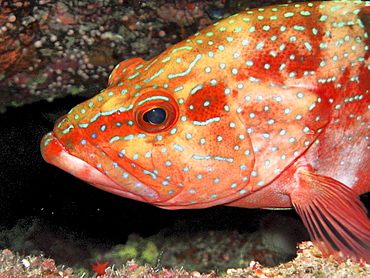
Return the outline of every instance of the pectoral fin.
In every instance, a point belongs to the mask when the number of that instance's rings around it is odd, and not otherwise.
[[[370,223],[366,213],[366,209],[355,192],[350,188],[338,181],[326,176],[322,176],[306,169],[299,169],[297,173],[299,181],[299,185],[291,194],[291,200],[296,210],[302,219],[309,233],[312,240],[325,255],[333,254],[336,259],[342,261],[347,258],[351,258],[355,260],[361,260],[370,261]]]

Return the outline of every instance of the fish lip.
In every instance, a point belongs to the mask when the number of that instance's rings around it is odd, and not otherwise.
[[[149,202],[150,200],[143,196],[128,191],[122,186],[117,183],[106,175],[83,160],[71,154],[65,146],[60,141],[56,133],[52,131],[44,135],[41,141],[41,153],[45,161],[69,173],[83,181],[88,183],[102,190],[124,197],[143,202]],[[154,199],[158,198],[156,194],[153,198]]]
[[[120,192],[123,190],[120,186],[98,170],[78,157],[71,155],[68,151],[60,142],[58,138],[53,131],[46,133],[41,142],[41,152],[43,157],[45,161],[62,169],[67,172],[84,181],[93,185],[94,186],[106,191],[116,190]]]

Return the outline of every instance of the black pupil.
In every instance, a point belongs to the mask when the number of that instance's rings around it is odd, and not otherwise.
[[[164,122],[166,118],[166,111],[162,108],[155,108],[146,112],[143,116],[143,120],[149,123],[154,125],[158,125]]]

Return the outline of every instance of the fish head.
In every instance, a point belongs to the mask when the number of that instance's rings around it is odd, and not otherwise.
[[[156,83],[144,81],[158,71],[153,64],[151,72],[147,74],[141,73],[140,79],[135,78],[131,81],[130,77],[149,65],[150,61],[146,62],[141,59],[133,59],[119,64],[111,74],[108,87],[95,97],[74,107],[69,113],[58,120],[53,131],[46,134],[41,143],[42,154],[46,161],[101,189],[126,197],[167,208],[182,207],[205,207],[223,203],[228,199],[233,200],[245,186],[254,163],[250,139],[241,121],[234,121],[234,117],[228,111],[235,108],[226,106],[228,96],[216,90],[224,90],[223,86],[216,86],[206,83],[200,85],[198,80],[182,83],[183,90],[170,88],[165,79],[156,78]],[[234,132],[229,134],[224,132],[231,128]]]

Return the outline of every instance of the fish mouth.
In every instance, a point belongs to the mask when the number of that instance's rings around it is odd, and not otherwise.
[[[78,178],[87,182],[97,187],[107,191],[107,188],[114,188],[118,190],[123,190],[120,186],[98,170],[79,158],[70,154],[66,149],[60,142],[56,136],[54,132],[50,132],[45,134],[41,142],[41,150],[42,156],[45,161],[73,175]]]
[[[90,154],[88,150],[95,149],[92,145],[84,147],[78,146],[77,141],[73,141],[81,135],[77,130],[73,130],[72,126],[67,117],[62,117],[57,123],[53,131],[49,132],[43,136],[40,146],[42,156],[45,161],[102,190],[124,197],[143,202],[156,201],[158,197],[158,193],[142,183],[132,175],[127,174],[127,178],[124,185],[119,184],[112,179],[110,175],[106,174],[106,170],[95,168],[92,163],[89,163],[88,158]],[[68,129],[61,128],[61,122],[71,130],[70,134],[64,131]],[[123,168],[118,168],[113,170],[115,170],[125,172]],[[96,158],[101,150],[95,152]]]

